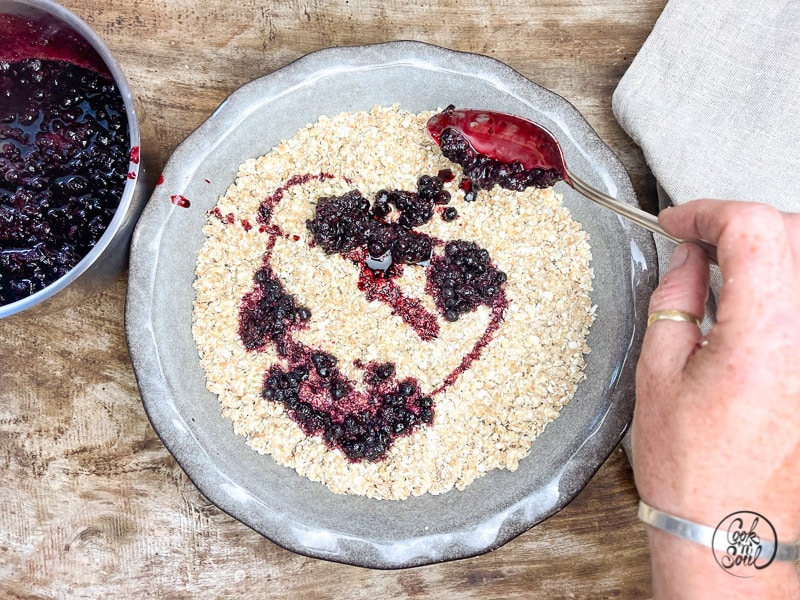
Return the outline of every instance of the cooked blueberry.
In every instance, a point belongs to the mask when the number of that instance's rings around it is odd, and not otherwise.
[[[416,388],[412,383],[404,381],[399,385],[398,389],[398,393],[403,397],[409,397],[415,392]]]
[[[377,239],[369,242],[368,247],[368,251],[370,255],[375,258],[380,258],[384,256],[391,249],[392,245],[392,240],[382,239]]]
[[[270,274],[268,270],[263,268],[257,270],[254,275],[254,281],[260,285],[265,285],[270,278]]]
[[[424,262],[430,259],[433,247],[433,240],[425,234],[410,232],[403,232],[397,239],[392,249],[392,259],[398,263],[413,264]]]
[[[258,272],[264,273],[264,279],[260,282],[264,284],[265,295],[274,300],[279,300],[283,295],[283,289],[280,283],[276,279],[272,279],[268,271],[263,269]]]
[[[447,207],[442,213],[442,219],[445,221],[450,222],[456,219],[458,215],[457,210],[453,207]]]
[[[330,388],[331,396],[334,400],[339,400],[346,396],[350,392],[350,387],[345,382],[341,381],[336,381],[332,383]]]
[[[310,404],[304,402],[300,402],[295,409],[296,415],[301,421],[311,416],[313,409]]]
[[[405,403],[405,398],[400,394],[393,394],[389,393],[384,396],[384,405],[390,407],[394,407],[403,406]]]
[[[322,366],[330,366],[330,357],[327,353],[319,352],[312,354],[311,359],[312,362],[316,368],[320,368]]]
[[[406,427],[411,427],[417,422],[417,418],[415,414],[408,410],[402,411],[402,418],[404,423]]]
[[[306,222],[307,227],[312,234],[314,241],[328,254],[348,252],[364,244],[366,240],[366,233],[371,218],[368,211],[369,203],[358,190],[353,190],[341,196],[335,197],[322,197],[317,200],[314,218]]]
[[[427,190],[432,188],[437,189],[441,189],[441,182],[437,186],[433,177],[429,175],[422,175],[418,180],[417,186],[419,191]]]
[[[359,421],[356,417],[352,415],[348,415],[344,420],[343,424],[346,434],[350,436],[361,435],[363,432],[361,425]]]
[[[285,405],[288,410],[292,410],[296,409],[299,404],[299,399],[297,395],[287,394],[280,392],[276,392],[276,400],[284,402]],[[277,396],[280,395],[280,397]]]
[[[434,198],[434,203],[438,205],[445,205],[449,203],[451,199],[451,194],[446,190],[440,190]]]
[[[380,218],[385,218],[392,210],[388,200],[388,193],[384,190],[382,195],[380,191],[372,207],[372,212],[375,217]]]
[[[356,460],[360,459],[364,457],[365,446],[364,446],[363,442],[357,441],[347,441],[342,443],[341,447],[346,456],[352,460]]]
[[[286,374],[284,378],[285,384],[285,388],[296,392],[299,387],[301,381],[298,375],[293,371]]]
[[[103,76],[76,65],[60,61],[26,59],[19,62],[0,62],[0,188],[0,305],[16,301],[37,292],[68,272],[86,255],[102,236],[116,211],[127,177],[130,153],[127,118],[121,94]]]
[[[422,409],[431,408],[433,405],[433,401],[431,397],[427,396],[424,396],[419,398],[416,402],[417,406]]]
[[[378,366],[375,372],[376,375],[379,379],[384,380],[394,375],[395,369],[394,365],[391,363],[385,363],[379,366]]]
[[[446,320],[453,322],[458,320],[461,315],[476,309],[479,304],[491,305],[500,293],[500,288],[506,279],[505,274],[492,266],[489,252],[472,242],[457,240],[446,243],[443,255],[434,256],[431,261],[431,267],[428,273],[428,285],[433,294],[439,308]]]
[[[341,423],[332,423],[328,428],[325,435],[326,439],[330,442],[335,442],[343,438],[345,434],[345,430]]]

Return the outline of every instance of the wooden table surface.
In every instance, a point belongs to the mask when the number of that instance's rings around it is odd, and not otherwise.
[[[126,345],[123,322],[127,278],[124,272],[109,290],[80,307],[53,315],[0,320],[0,598],[346,598],[350,600],[384,598],[646,598],[650,596],[649,561],[644,528],[636,519],[636,494],[624,452],[617,449],[589,484],[566,509],[492,553],[467,560],[397,571],[374,571],[306,558],[286,551],[220,511],[199,493],[158,439],[142,408]],[[430,3],[378,0],[295,1],[257,0],[66,0],[63,4],[89,23],[114,52],[154,127],[154,135],[143,143],[158,172],[175,147],[239,85],[283,66],[308,52],[327,47],[412,39],[495,57],[572,102],[620,157],[630,173],[643,206],[652,209],[655,203],[654,183],[638,149],[617,124],[610,109],[613,90],[657,20],[666,0],[546,0],[446,0]]]

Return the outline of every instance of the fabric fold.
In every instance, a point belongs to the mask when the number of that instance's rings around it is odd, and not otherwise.
[[[800,1],[758,1],[745,3],[729,0],[707,3],[685,0],[670,0],[650,35],[616,89],[612,101],[613,111],[623,128],[641,148],[651,170],[668,197],[677,204],[704,197],[766,202],[786,211],[796,211],[800,206],[800,153],[797,149],[800,131]]]
[[[661,209],[670,203],[679,205],[700,197],[762,202],[788,212],[800,212],[800,27],[800,2],[795,0],[742,2],[727,0],[706,3],[689,0],[670,0],[613,95],[612,108],[619,123],[640,148],[657,182]],[[703,327],[708,330],[722,283],[719,270],[712,268],[711,294]],[[655,235],[662,274],[666,269],[674,244]],[[631,458],[629,434],[622,444]]]

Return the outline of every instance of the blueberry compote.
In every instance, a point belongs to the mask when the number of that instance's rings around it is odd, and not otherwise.
[[[464,191],[471,196],[465,200],[474,200],[477,189],[491,189],[495,184],[514,191],[521,191],[529,187],[545,188],[553,185],[566,177],[560,159],[560,151],[551,136],[543,134],[540,127],[520,118],[495,112],[470,109],[457,109],[451,104],[442,112],[431,118],[428,123],[428,130],[445,157],[462,167],[469,188]]]
[[[64,61],[28,59],[17,62],[0,62],[0,305],[17,301],[38,291],[64,275],[84,257],[104,233],[116,210],[127,177],[130,154],[128,124],[122,98],[113,81],[89,69]]]
[[[434,390],[427,394],[413,378],[399,378],[393,363],[354,364],[363,374],[361,386],[343,374],[336,356],[295,341],[293,332],[304,327],[314,314],[288,294],[271,266],[271,254],[278,236],[290,238],[271,222],[273,211],[289,187],[333,177],[325,173],[293,176],[262,203],[258,211],[259,231],[269,235],[262,266],[254,274],[253,289],[241,301],[239,336],[247,350],[262,351],[271,346],[281,359],[264,374],[262,397],[281,404],[307,436],[320,436],[329,447],[339,449],[350,461],[381,460],[396,438],[434,421],[435,407],[433,396],[447,388],[476,360],[499,326],[507,303],[503,287],[506,276],[493,265],[488,252],[474,243],[465,241],[443,242],[414,229],[432,219],[438,205],[448,205],[451,196],[442,186],[455,177],[449,169],[419,178],[416,191],[379,190],[371,202],[356,189],[339,196],[317,198],[314,217],[306,222],[313,242],[329,255],[336,254],[359,265],[358,289],[371,301],[382,301],[426,342],[438,336],[440,323],[419,299],[406,296],[395,282],[408,265],[428,265],[426,289],[447,321],[453,322],[482,303],[492,307],[488,328],[452,373]],[[386,258],[385,267],[372,268],[369,258]],[[442,256],[434,255],[434,247],[444,248]],[[233,215],[223,222],[234,224]]]
[[[429,236],[412,230],[430,221],[435,211],[435,205],[446,205],[451,201],[450,193],[443,189],[444,180],[438,176],[424,175],[418,181],[416,192],[400,190],[381,190],[376,194],[372,205],[357,189],[338,197],[320,198],[317,203],[315,217],[306,223],[315,241],[328,254],[343,254],[363,246],[375,260],[390,254],[393,262],[411,264],[425,262],[430,258],[434,242]],[[387,219],[396,210],[398,215],[395,220]]]
[[[435,298],[438,306],[448,321],[457,321],[461,315],[472,311],[482,304],[491,306],[500,294],[502,285],[506,280],[506,274],[491,264],[489,252],[473,242],[459,240],[448,242],[443,255],[433,257],[427,280],[429,291]]]
[[[519,162],[506,163],[475,151],[464,136],[453,129],[446,129],[441,133],[440,147],[443,155],[453,162],[461,166],[466,177],[479,189],[490,189],[496,184],[504,188],[516,191],[521,191],[529,187],[545,188],[553,185],[562,179],[559,173],[553,169],[527,169]]]
[[[371,364],[364,367],[364,390],[357,390],[352,382],[339,371],[337,358],[331,354],[311,348],[294,340],[290,333],[312,317],[311,311],[297,304],[293,296],[287,293],[265,259],[265,264],[255,273],[253,290],[243,299],[240,314],[240,338],[247,349],[258,351],[272,344],[287,366],[274,365],[265,373],[261,395],[266,399],[281,403],[308,436],[320,435],[330,447],[340,449],[350,461],[377,460],[383,457],[397,436],[408,434],[417,427],[433,422],[434,410],[432,398],[423,394],[415,380],[410,378],[398,380],[392,363]]]

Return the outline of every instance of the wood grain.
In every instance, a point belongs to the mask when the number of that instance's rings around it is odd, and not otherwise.
[[[0,320],[0,598],[307,598],[587,598],[644,598],[650,594],[648,555],[644,530],[636,518],[636,497],[628,464],[621,451],[616,451],[580,495],[563,511],[487,556],[401,571],[373,571],[306,558],[282,549],[215,508],[198,492],[159,441],[143,411],[127,351],[123,327],[126,278],[123,273],[109,290],[78,307],[53,315]],[[177,145],[239,85],[277,69],[308,52],[326,47],[411,39],[494,57],[571,101],[624,162],[645,208],[655,207],[654,184],[640,153],[619,127],[610,109],[613,90],[662,11],[665,1],[553,0],[539,2],[448,0],[433,4],[371,0],[295,1],[84,0],[63,2],[100,34],[118,58],[154,129],[144,148],[157,172]]]

